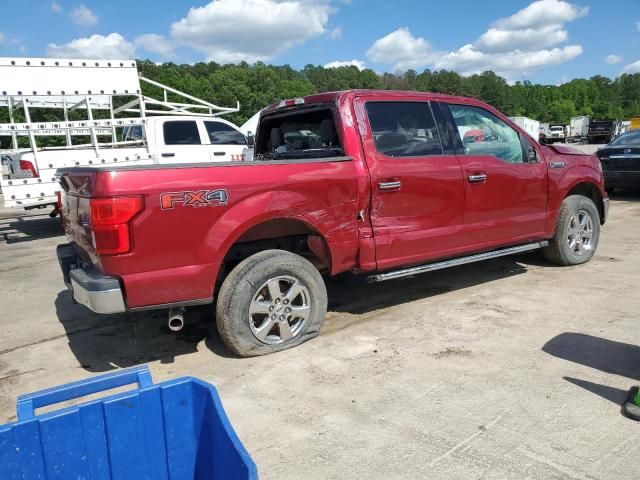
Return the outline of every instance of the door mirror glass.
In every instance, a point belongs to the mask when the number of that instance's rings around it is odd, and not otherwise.
[[[255,138],[252,132],[248,132],[247,137],[247,145],[249,148],[253,148],[255,145]]]
[[[537,153],[535,149],[532,145],[529,145],[527,149],[527,156],[529,163],[533,163],[537,162],[538,156],[537,158]]]

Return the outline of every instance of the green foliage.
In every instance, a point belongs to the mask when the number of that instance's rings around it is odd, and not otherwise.
[[[640,74],[625,74],[613,80],[599,75],[586,79],[576,79],[559,86],[534,84],[524,81],[509,85],[505,79],[490,71],[466,77],[450,71],[410,70],[402,74],[383,73],[379,74],[370,69],[360,70],[354,66],[327,69],[321,66],[307,65],[301,71],[288,66],[273,66],[262,63],[230,65],[220,65],[212,62],[189,65],[179,65],[171,63],[157,64],[147,60],[137,62],[141,75],[219,106],[234,107],[239,100],[241,108],[239,112],[224,117],[240,125],[265,106],[281,100],[323,92],[358,88],[426,91],[479,98],[510,116],[525,116],[545,122],[568,123],[572,115],[590,115],[597,119],[626,119],[640,115]],[[33,121],[49,121],[62,120],[50,111],[31,110]],[[144,94],[161,99],[162,90],[144,83]],[[42,138],[38,144],[63,144],[63,138]],[[8,122],[7,108],[0,108],[0,123]],[[10,137],[0,137],[0,149],[9,147]],[[72,119],[83,119],[86,112],[80,110],[72,112]],[[115,107],[131,99],[116,97]],[[184,101],[180,97],[169,95],[169,100]],[[95,119],[107,112],[94,111]],[[16,121],[23,121],[20,112],[16,112]]]
[[[221,65],[214,63],[199,63],[194,65],[156,64],[148,60],[138,63],[142,75],[221,106],[234,106],[236,101],[240,101],[241,111],[227,117],[240,125],[261,108],[277,101],[322,92],[360,88],[426,91],[479,98],[510,116],[525,116],[545,122],[568,123],[571,116],[584,114],[599,119],[625,119],[640,115],[640,74],[622,75],[614,80],[598,75],[588,79],[576,79],[559,86],[534,84],[526,81],[509,85],[505,79],[490,71],[466,77],[450,71],[410,70],[401,74],[388,73],[378,74],[371,69],[360,70],[353,66],[327,69],[321,66],[307,65],[301,71],[288,66],[272,66],[261,63],[232,65]],[[145,93],[152,94],[152,89],[145,89]]]

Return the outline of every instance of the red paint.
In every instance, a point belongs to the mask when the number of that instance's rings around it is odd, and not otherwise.
[[[596,158],[556,147],[541,147],[532,140],[541,163],[507,164],[493,157],[456,155],[453,150],[433,157],[389,158],[376,151],[364,106],[367,101],[405,101],[468,104],[489,110],[530,140],[527,134],[494,109],[474,99],[426,93],[359,90],[321,94],[273,105],[265,111],[295,109],[315,103],[328,103],[336,105],[336,127],[346,154],[352,160],[314,163],[239,162],[233,166],[153,167],[145,169],[77,169],[65,176],[71,190],[62,196],[65,230],[85,258],[107,274],[121,277],[129,308],[213,297],[218,270],[227,252],[239,238],[249,239],[258,232],[267,232],[269,238],[297,231],[293,219],[315,232],[310,242],[314,252],[327,260],[331,275],[350,270],[370,271],[408,265],[531,240],[551,238],[560,204],[574,185],[586,182],[596,186],[604,198],[603,177]],[[115,255],[96,254],[91,235],[89,198],[110,198],[140,194],[145,208],[127,224],[130,237],[130,253]],[[225,190],[228,200],[206,208],[187,208],[205,204],[207,192]],[[396,191],[380,191],[379,182],[401,181]],[[486,183],[468,183],[468,176],[479,173],[487,174]],[[565,161],[563,169],[548,168],[551,161]]]

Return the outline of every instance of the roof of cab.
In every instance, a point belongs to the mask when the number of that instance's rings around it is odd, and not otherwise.
[[[263,110],[263,112],[268,112],[303,105],[337,102],[346,98],[352,98],[361,96],[381,100],[399,98],[399,97],[420,99],[453,103],[471,104],[481,106],[490,106],[479,100],[473,98],[429,92],[390,90],[360,89],[353,89],[351,90],[337,91],[321,93],[293,99],[283,100],[273,104]]]

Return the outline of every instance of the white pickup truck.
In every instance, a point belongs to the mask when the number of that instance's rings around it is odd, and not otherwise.
[[[156,164],[195,163],[247,161],[252,159],[252,151],[247,144],[247,139],[234,124],[220,118],[183,116],[159,116],[145,118],[143,126],[125,127],[123,141],[113,145],[96,148],[91,144],[69,147],[42,148],[36,151],[24,150],[9,154],[13,172],[17,172],[12,178],[1,181],[5,207],[18,207],[32,208],[55,205],[59,188],[55,178],[55,171],[59,168],[79,166],[96,166]]]

